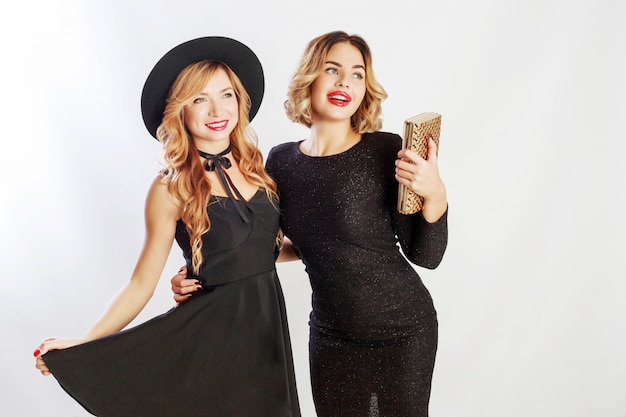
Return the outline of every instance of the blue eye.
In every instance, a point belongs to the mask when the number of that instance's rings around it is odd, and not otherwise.
[[[360,73],[354,73],[353,76],[353,78],[358,79],[360,80],[364,78],[364,75]]]
[[[199,97],[195,99],[194,98],[193,103],[201,103],[206,101],[203,97]]]
[[[324,71],[327,73],[332,74],[337,74],[338,72],[339,71],[335,68],[331,67],[332,68],[328,68]]]

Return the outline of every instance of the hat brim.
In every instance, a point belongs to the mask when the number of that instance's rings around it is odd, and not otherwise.
[[[150,73],[144,85],[141,98],[141,110],[145,126],[153,137],[157,138],[156,132],[162,121],[166,101],[171,85],[182,70],[191,64],[204,60],[210,60],[222,62],[232,69],[239,78],[250,97],[251,103],[249,114],[250,121],[254,118],[260,106],[264,92],[264,76],[261,64],[255,53],[248,47],[239,41],[225,37],[202,37],[185,42],[175,47],[168,52],[159,60]]]

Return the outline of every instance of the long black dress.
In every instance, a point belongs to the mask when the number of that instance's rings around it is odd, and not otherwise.
[[[94,415],[108,417],[235,417],[300,417],[287,320],[282,290],[275,269],[274,248],[279,219],[278,211],[270,202],[264,191],[259,191],[248,203],[249,223],[244,223],[228,198],[213,197],[208,209],[212,227],[203,237],[204,262],[199,275],[205,289],[181,305],[136,327],[68,349],[48,352],[42,357],[62,387],[88,411]],[[179,221],[176,237],[191,270],[189,238],[183,223]]]
[[[427,417],[431,382],[437,346],[437,319],[431,296],[407,258],[419,266],[433,269],[439,265],[447,245],[447,212],[434,224],[427,223],[421,214],[407,216],[399,214],[396,207],[398,184],[394,177],[395,162],[402,138],[394,134],[378,132],[363,135],[361,141],[350,149],[337,155],[318,157],[307,156],[299,150],[299,141],[275,146],[269,153],[266,168],[277,182],[281,204],[281,225],[286,236],[290,238],[300,253],[312,286],[312,311],[310,315],[310,369],[314,403],[319,417],[363,417],[368,416],[401,417]],[[406,257],[399,251],[398,242]]]

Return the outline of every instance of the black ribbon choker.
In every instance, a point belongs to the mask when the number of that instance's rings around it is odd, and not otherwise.
[[[248,223],[249,219],[243,211],[241,205],[250,210],[245,199],[234,185],[226,170],[232,166],[230,159],[224,155],[228,154],[231,150],[230,144],[225,150],[217,154],[211,154],[198,150],[200,156],[206,159],[204,166],[208,172],[216,171],[219,179],[227,193],[229,198],[233,203],[236,209],[244,223]],[[234,197],[236,193],[237,198]]]

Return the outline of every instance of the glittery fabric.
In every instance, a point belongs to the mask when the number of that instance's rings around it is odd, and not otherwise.
[[[281,201],[281,226],[301,254],[312,288],[312,310],[310,316],[310,368],[313,396],[318,417],[379,417],[427,416],[431,382],[437,346],[437,317],[431,296],[407,258],[416,265],[432,269],[439,265],[447,245],[447,212],[436,223],[428,224],[420,213],[408,216],[399,214],[396,208],[398,185],[394,177],[395,162],[402,138],[395,134],[378,132],[364,135],[358,144],[341,154],[322,157],[310,157],[299,151],[298,142],[286,143],[272,148],[265,167],[277,182]]]

